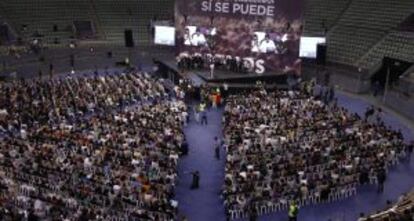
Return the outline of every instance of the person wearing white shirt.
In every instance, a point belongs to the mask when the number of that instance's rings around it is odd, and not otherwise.
[[[215,28],[211,28],[210,31],[210,35],[213,36],[217,34],[217,29]]]
[[[188,113],[185,111],[184,111],[181,113],[182,117],[182,121],[184,126],[187,126]]]
[[[269,35],[266,35],[264,39],[260,42],[260,44],[259,48],[261,53],[265,53],[274,52],[276,50],[276,46],[274,42],[269,37]]]
[[[189,29],[187,28],[185,29],[184,38],[184,45],[190,46],[192,44],[192,40]]]
[[[251,52],[258,53],[259,51],[259,45],[258,36],[255,34],[253,37],[252,41],[251,42]]]
[[[214,62],[211,62],[209,66],[210,68],[210,79],[213,79],[214,77],[214,72],[215,66]]]
[[[204,34],[202,34],[198,29],[191,37],[191,41],[193,46],[201,46],[206,45],[207,42],[205,37]]]

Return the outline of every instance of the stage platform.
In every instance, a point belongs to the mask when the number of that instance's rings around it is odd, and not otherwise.
[[[230,87],[237,85],[241,87],[250,87],[256,85],[256,82],[259,81],[266,83],[268,85],[277,85],[282,86],[287,85],[287,75],[280,73],[272,73],[268,72],[260,75],[252,73],[237,73],[229,71],[221,70],[215,70],[214,74],[214,78],[210,78],[210,71],[206,69],[207,70],[199,69],[187,70],[181,71],[178,67],[175,61],[171,60],[158,60],[154,59],[155,63],[159,65],[161,69],[170,73],[173,72],[179,77],[184,78],[191,79],[196,86],[203,84],[218,85],[226,83]]]

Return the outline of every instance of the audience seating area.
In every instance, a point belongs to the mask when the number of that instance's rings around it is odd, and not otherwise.
[[[141,1],[121,0],[117,1],[107,0],[93,0],[100,23],[108,40],[114,42],[124,42],[124,29],[131,29],[133,32],[133,36],[136,44],[147,44],[151,42],[151,38],[149,30],[150,21],[155,15],[159,19],[167,19],[171,20],[173,17],[174,1],[168,0],[151,0]]]
[[[368,0],[353,0],[334,28],[330,32],[327,39],[328,45],[328,60],[334,62],[353,65],[378,42],[386,36],[391,29],[396,28],[398,24],[402,21],[414,11],[414,2],[410,0],[393,1],[383,0],[372,1]]]
[[[7,0],[2,3],[4,8],[8,12],[5,16],[15,28],[17,32],[25,37],[25,38],[30,39],[37,30],[39,34],[44,35],[43,41],[46,43],[54,43],[56,37],[61,43],[66,43],[69,38],[73,36],[72,29],[72,24],[73,20],[93,20],[88,1],[80,0],[71,1],[67,0],[61,0],[57,1],[53,0],[41,0],[43,1],[35,0],[23,0],[19,1]],[[57,31],[53,30],[53,25],[57,25],[58,29]],[[23,25],[26,25],[26,30],[23,30]]]
[[[386,56],[410,62],[414,62],[414,33],[404,32],[392,32],[386,36],[375,46],[367,53],[357,63],[358,67],[369,68],[373,67],[381,62],[382,58]]]
[[[117,1],[107,0],[77,0],[73,1],[65,0],[53,1],[55,0],[35,1],[24,0],[20,1],[5,0],[0,5],[1,11],[7,12],[2,16],[21,34],[28,38],[37,30],[41,34],[45,35],[44,42],[49,43],[54,43],[56,37],[62,44],[72,36],[72,20],[88,20],[93,22],[98,34],[99,39],[106,40],[112,43],[123,44],[124,40],[124,29],[131,29],[136,44],[147,44],[151,42],[150,20],[155,16],[160,20],[165,19],[169,20],[173,19],[174,1],[168,0],[144,1],[122,0]],[[379,0],[374,3],[369,0],[335,0],[331,1],[323,0],[306,1],[304,33],[308,35],[325,35],[325,29],[329,32],[327,37],[328,45],[328,60],[334,62],[350,65],[357,65],[367,68],[377,61],[379,56],[377,52],[386,52],[392,38],[403,41],[404,37],[389,32],[414,11],[414,2],[410,0],[403,0],[395,2],[386,0]],[[26,31],[21,30],[22,25],[27,25]],[[54,24],[58,25],[58,31],[53,30]]]
[[[149,32],[145,29],[142,29],[142,22],[140,22],[140,15],[138,15],[139,5],[139,1],[122,0],[118,1],[104,0],[96,0],[92,1],[95,7],[98,19],[101,26],[105,33],[106,40],[117,42],[124,42],[124,29],[131,29],[135,40],[140,39],[140,41],[147,42],[148,36],[144,34]],[[145,22],[149,22],[149,20],[142,18]]]
[[[328,30],[335,25],[335,23],[340,17],[350,4],[351,0],[312,0],[310,1],[305,1],[305,10],[304,19],[305,17],[304,34],[306,35],[315,36],[323,36],[326,34],[324,29]]]
[[[329,61],[336,62],[349,65],[352,65],[368,51],[376,42],[380,41],[386,32],[384,31],[362,27],[356,27],[344,25],[335,28],[329,35],[327,40],[328,44],[328,53],[327,57]]]
[[[155,80],[145,74],[132,72],[128,74],[123,74],[69,78],[58,78],[50,80],[13,82],[0,85],[0,106],[4,108],[0,110],[0,220],[18,220],[22,217],[32,217],[36,216],[42,220],[46,216],[52,220],[172,220],[176,215],[177,202],[172,200],[177,173],[176,169],[180,145],[184,138],[181,126],[183,122],[181,111],[186,109],[184,102],[171,100],[162,80]]]
[[[109,40],[110,42],[119,44],[124,42],[124,29],[132,29],[136,43],[141,44],[150,42],[149,29],[150,20],[156,15],[158,19],[173,19],[174,1],[168,0],[141,1],[125,0],[119,0],[115,1],[109,0],[58,0],[34,0],[36,1],[26,0],[17,1],[9,0],[5,0],[0,5],[0,11],[6,11],[5,19],[12,24],[18,33],[30,38],[35,31],[37,31],[44,36],[44,43],[53,43],[56,37],[63,43],[67,41],[73,35],[72,30],[72,22],[75,20],[82,20],[93,21],[95,27],[98,33],[98,37],[103,40]],[[52,30],[55,23],[58,27],[58,31]],[[21,30],[22,25],[27,25],[26,31]]]
[[[144,64],[168,50],[152,45],[151,24],[153,20],[172,20],[174,15],[174,0],[1,0],[0,5],[0,21],[6,21],[27,42],[32,41],[38,32],[48,47],[39,52],[30,44],[1,46],[2,71],[13,71],[10,75],[15,77],[20,64],[26,64],[31,72],[19,71],[34,79],[0,82],[0,220],[31,220],[34,216],[41,220],[108,220],[113,221],[146,220],[169,221],[179,219],[178,203],[174,195],[178,178],[178,162],[183,146],[187,146],[183,128],[189,119],[184,101],[185,93],[181,89],[141,71]],[[355,195],[360,186],[383,183],[390,167],[398,164],[413,148],[405,143],[402,133],[384,125],[382,108],[374,108],[364,116],[352,113],[336,104],[334,87],[319,86],[312,82],[302,82],[296,90],[265,90],[259,83],[255,89],[227,96],[227,82],[223,122],[224,142],[216,145],[225,147],[224,185],[220,188],[227,219],[247,218],[288,209],[292,201],[301,206],[338,201]],[[414,0],[306,0],[304,34],[308,36],[327,35],[327,61],[371,70],[386,56],[414,63],[414,33],[397,31],[397,26],[414,11]],[[395,205],[359,221],[397,221],[414,212],[414,191],[401,197]],[[75,37],[71,25],[75,21],[92,21],[97,34],[97,42],[79,41],[76,48],[69,48],[67,43]],[[404,107],[410,105],[414,73],[403,76],[399,87],[390,89],[387,96],[396,94],[407,100]],[[128,58],[140,71],[129,70],[124,73],[109,73],[110,65]],[[132,30],[135,44],[140,46],[133,52],[124,46],[124,32],[127,28]],[[59,63],[70,63],[71,76],[52,76],[61,70],[67,70]],[[96,73],[79,76],[86,64],[95,66]],[[100,67],[105,67],[105,73],[97,73]],[[403,103],[394,99],[397,107]],[[207,112],[202,111],[202,118],[207,117]],[[58,40],[57,48],[50,47]],[[158,68],[148,65],[144,69]],[[209,96],[202,91],[202,97]]]
[[[225,172],[225,183],[223,191],[224,202],[228,215],[232,219],[246,217],[251,213],[262,214],[287,209],[290,201],[297,201],[299,205],[306,205],[324,202],[331,202],[349,197],[355,194],[358,186],[380,182],[387,172],[389,166],[398,163],[399,159],[406,155],[406,150],[402,135],[399,131],[393,131],[382,123],[381,116],[381,111],[376,111],[376,116],[361,117],[337,106],[336,102],[329,99],[329,89],[317,87],[313,88],[306,83],[301,91],[281,91],[269,92],[262,90],[248,94],[236,95],[229,97],[225,110],[225,137],[227,153]]]

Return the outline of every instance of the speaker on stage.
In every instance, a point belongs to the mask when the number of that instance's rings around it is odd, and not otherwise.
[[[326,44],[317,44],[317,54],[316,63],[319,65],[325,65],[326,63],[326,58],[327,48]]]
[[[127,29],[124,31],[125,45],[125,46],[130,48],[133,47],[134,47],[133,33],[131,29]]]

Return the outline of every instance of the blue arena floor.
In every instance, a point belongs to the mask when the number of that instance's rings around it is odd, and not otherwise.
[[[213,141],[215,136],[221,136],[222,128],[222,109],[215,110],[211,109],[208,113],[209,124],[205,126],[200,125],[193,121],[185,128],[185,132],[189,145],[190,150],[189,155],[182,158],[179,164],[180,181],[176,189],[176,198],[179,202],[179,209],[181,214],[184,214],[189,221],[219,221],[226,220],[220,192],[224,177],[224,152],[221,153],[221,160],[215,159],[214,154]],[[414,158],[409,162],[403,162],[397,166],[391,169],[386,182],[384,193],[378,194],[375,186],[368,186],[358,189],[358,195],[345,200],[327,204],[323,204],[301,208],[298,221],[356,221],[361,213],[370,214],[385,207],[387,200],[396,201],[401,194],[410,190],[414,185]],[[348,96],[339,92],[337,96],[339,104],[353,112],[362,115],[366,109],[370,104],[361,99]],[[407,141],[414,140],[414,133],[396,117],[386,112],[384,118],[386,124],[396,129],[400,129]],[[200,189],[190,191],[191,177],[190,171],[199,170],[201,174],[201,185]],[[283,221],[287,220],[287,212],[279,212],[260,217],[259,220],[268,221]]]

